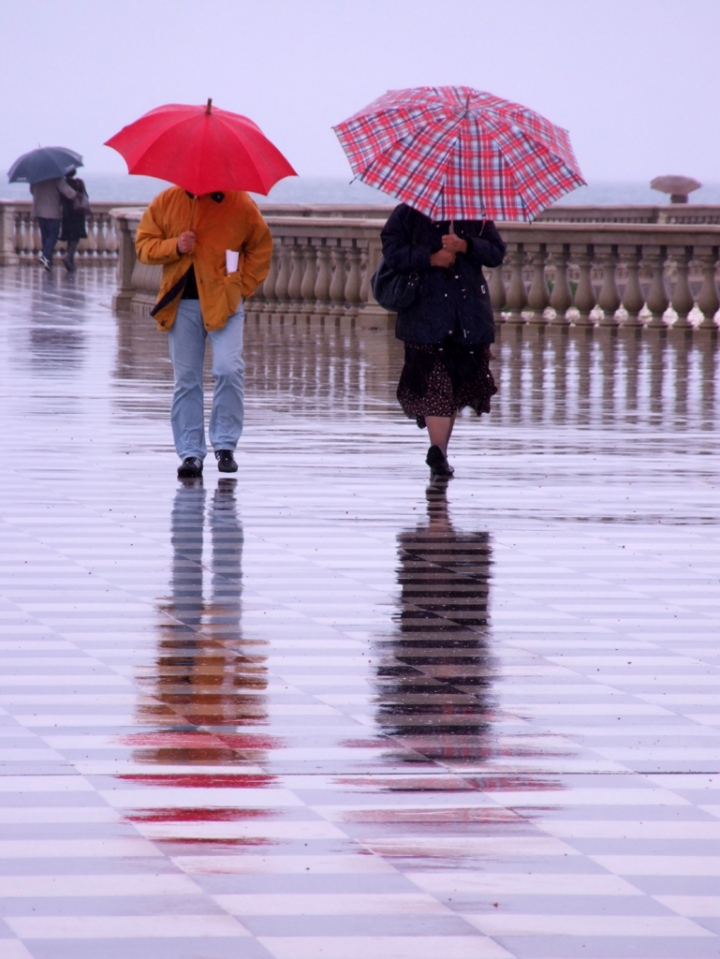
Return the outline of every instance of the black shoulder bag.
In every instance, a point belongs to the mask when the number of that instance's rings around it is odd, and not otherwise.
[[[420,288],[420,276],[418,272],[404,273],[392,270],[382,256],[379,265],[371,280],[371,286],[374,298],[385,309],[391,312],[400,312],[409,308],[417,298]]]

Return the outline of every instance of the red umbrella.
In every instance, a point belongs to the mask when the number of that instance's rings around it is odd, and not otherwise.
[[[411,205],[433,219],[465,219],[532,220],[537,213],[568,192],[584,184],[567,132],[524,106],[466,87],[424,87],[390,91],[334,128],[357,179]]]
[[[297,173],[282,154],[264,135],[257,125],[246,117],[213,107],[209,99],[206,106],[192,106],[169,104],[152,110],[108,140],[106,144],[119,152],[127,162],[129,173],[156,177],[176,184],[197,196],[217,191],[246,190],[266,195],[278,180]]]

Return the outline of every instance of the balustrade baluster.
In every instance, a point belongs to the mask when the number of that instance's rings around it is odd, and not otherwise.
[[[639,315],[645,302],[639,279],[639,271],[641,259],[641,247],[637,246],[619,247],[621,254],[627,270],[627,280],[622,299],[622,305],[628,314],[623,325],[628,326],[641,326]]]
[[[360,253],[360,267],[361,273],[360,300],[361,308],[363,308],[368,304],[370,297],[370,272],[368,266],[369,260],[369,256],[367,247],[363,246]]]
[[[119,240],[114,227],[114,223],[108,213],[103,215],[104,229],[104,235],[105,249],[108,257],[113,257],[117,256],[119,249]]]
[[[492,307],[497,321],[501,321],[501,313],[506,303],[505,287],[503,277],[503,268],[502,265],[487,271],[488,284]]]
[[[671,299],[671,304],[678,316],[672,328],[692,328],[687,318],[694,305],[694,300],[689,283],[689,265],[693,255],[693,247],[679,247],[677,248],[669,248],[668,251],[675,263],[676,273],[676,280]]]
[[[592,284],[591,273],[594,254],[593,245],[573,245],[572,249],[579,269],[579,279],[574,298],[573,304],[579,314],[574,321],[577,326],[592,326],[593,322],[590,315],[596,304],[595,292]]]
[[[603,316],[600,322],[600,326],[616,327],[617,323],[615,315],[621,304],[621,298],[617,287],[616,272],[619,258],[617,246],[596,247],[595,251],[603,270],[603,278],[598,300],[598,305],[603,311]]]
[[[98,237],[99,217],[96,213],[91,213],[86,218],[86,226],[87,238],[80,241],[78,248],[78,254],[81,260],[88,258],[92,260],[98,257],[99,249]]]
[[[315,308],[315,288],[317,277],[317,247],[313,244],[312,240],[308,240],[306,245],[303,249],[305,262],[300,293],[302,304],[301,310],[305,314],[314,312]]]
[[[548,322],[544,312],[549,303],[549,297],[545,274],[546,248],[544,243],[534,247],[530,247],[530,260],[532,267],[532,277],[527,298],[528,307],[532,312],[532,316],[528,321],[534,324],[543,324]]]
[[[27,218],[29,238],[30,238],[28,253],[31,257],[37,256],[42,248],[42,238],[38,222],[28,213]]]
[[[718,259],[718,246],[709,248],[702,248],[696,252],[696,258],[700,264],[702,272],[703,280],[697,303],[698,307],[703,314],[703,320],[697,325],[701,328],[717,329],[714,318],[720,306],[716,281],[716,266]]]
[[[665,247],[646,246],[644,250],[643,260],[649,267],[651,271],[651,282],[646,301],[646,305],[651,314],[651,318],[646,325],[651,328],[664,328],[663,315],[668,307],[669,303],[664,280],[664,269],[667,256]]]
[[[274,243],[272,257],[268,274],[261,287],[255,294],[253,309],[258,312],[272,311],[277,302],[276,287],[279,270],[279,255],[277,243]]]
[[[301,305],[301,294],[304,264],[304,258],[302,250],[296,241],[293,241],[290,250],[290,276],[288,282],[288,293],[289,309],[294,312],[300,309]]]
[[[330,313],[336,315],[340,315],[344,312],[346,276],[346,263],[345,252],[340,246],[336,246],[331,250],[333,269],[332,278],[330,284],[329,296],[331,305],[330,308]]]
[[[288,289],[290,274],[290,251],[288,243],[292,242],[283,238],[279,242],[279,269],[276,284],[276,303],[274,307],[276,312],[288,312]]]
[[[332,276],[331,267],[331,251],[327,244],[327,241],[323,240],[318,250],[318,270],[315,288],[316,309],[322,314],[326,314],[329,308],[330,288]]]
[[[569,256],[569,244],[549,246],[550,254],[549,261],[555,268],[555,277],[549,300],[549,306],[556,311],[556,323],[561,325],[570,323],[567,317],[567,312],[572,304],[572,295],[567,276]]]
[[[360,293],[361,285],[360,256],[360,251],[353,240],[353,245],[347,250],[348,268],[346,285],[345,290],[345,299],[348,305],[348,311],[353,316],[357,315],[361,307]]]
[[[511,274],[506,296],[506,305],[511,315],[508,322],[522,322],[522,312],[527,304],[527,296],[523,276],[523,270],[526,258],[523,245],[519,243],[516,248],[508,257],[511,269]]]
[[[14,223],[14,245],[15,251],[21,261],[27,254],[27,231],[26,227],[27,219],[25,212],[20,211],[16,213]]]
[[[24,238],[23,251],[27,259],[29,259],[35,256],[40,252],[42,243],[39,227],[37,221],[32,218],[30,211],[23,216],[24,226]]]

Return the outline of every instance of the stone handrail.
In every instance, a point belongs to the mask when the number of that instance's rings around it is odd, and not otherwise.
[[[497,224],[508,246],[504,267],[487,271],[493,306],[500,322],[566,325],[635,325],[715,328],[715,315],[720,307],[716,277],[719,259],[720,226],[635,223],[565,223],[537,221],[533,224],[513,223]],[[345,319],[363,326],[386,326],[393,318],[373,301],[369,281],[380,259],[380,220],[371,218],[270,215],[265,212],[275,240],[270,274],[246,306],[249,313],[285,317],[289,323],[316,315],[334,321]],[[134,251],[134,235],[141,209],[113,211],[121,243],[116,308],[146,313],[156,298],[161,269],[137,263]]]
[[[35,263],[41,250],[40,230],[31,213],[31,201],[0,201],[0,266],[9,266],[24,263]],[[118,239],[109,210],[124,206],[117,203],[91,201],[92,212],[86,217],[88,238],[80,241],[76,257],[77,265],[99,264],[116,261],[118,253]]]

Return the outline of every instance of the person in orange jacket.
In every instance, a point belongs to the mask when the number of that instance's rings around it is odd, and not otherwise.
[[[179,187],[172,187],[155,197],[141,219],[135,240],[138,259],[145,264],[163,266],[159,298],[151,313],[156,319],[160,330],[167,330],[175,384],[171,413],[171,420],[176,450],[182,461],[178,471],[178,478],[200,477],[207,452],[204,421],[203,368],[206,340],[210,339],[213,352],[212,372],[215,384],[208,434],[221,472],[235,472],[238,468],[234,453],[242,431],[244,415],[243,299],[251,296],[268,274],[272,253],[272,236],[256,204],[244,191],[218,192],[195,197]]]

